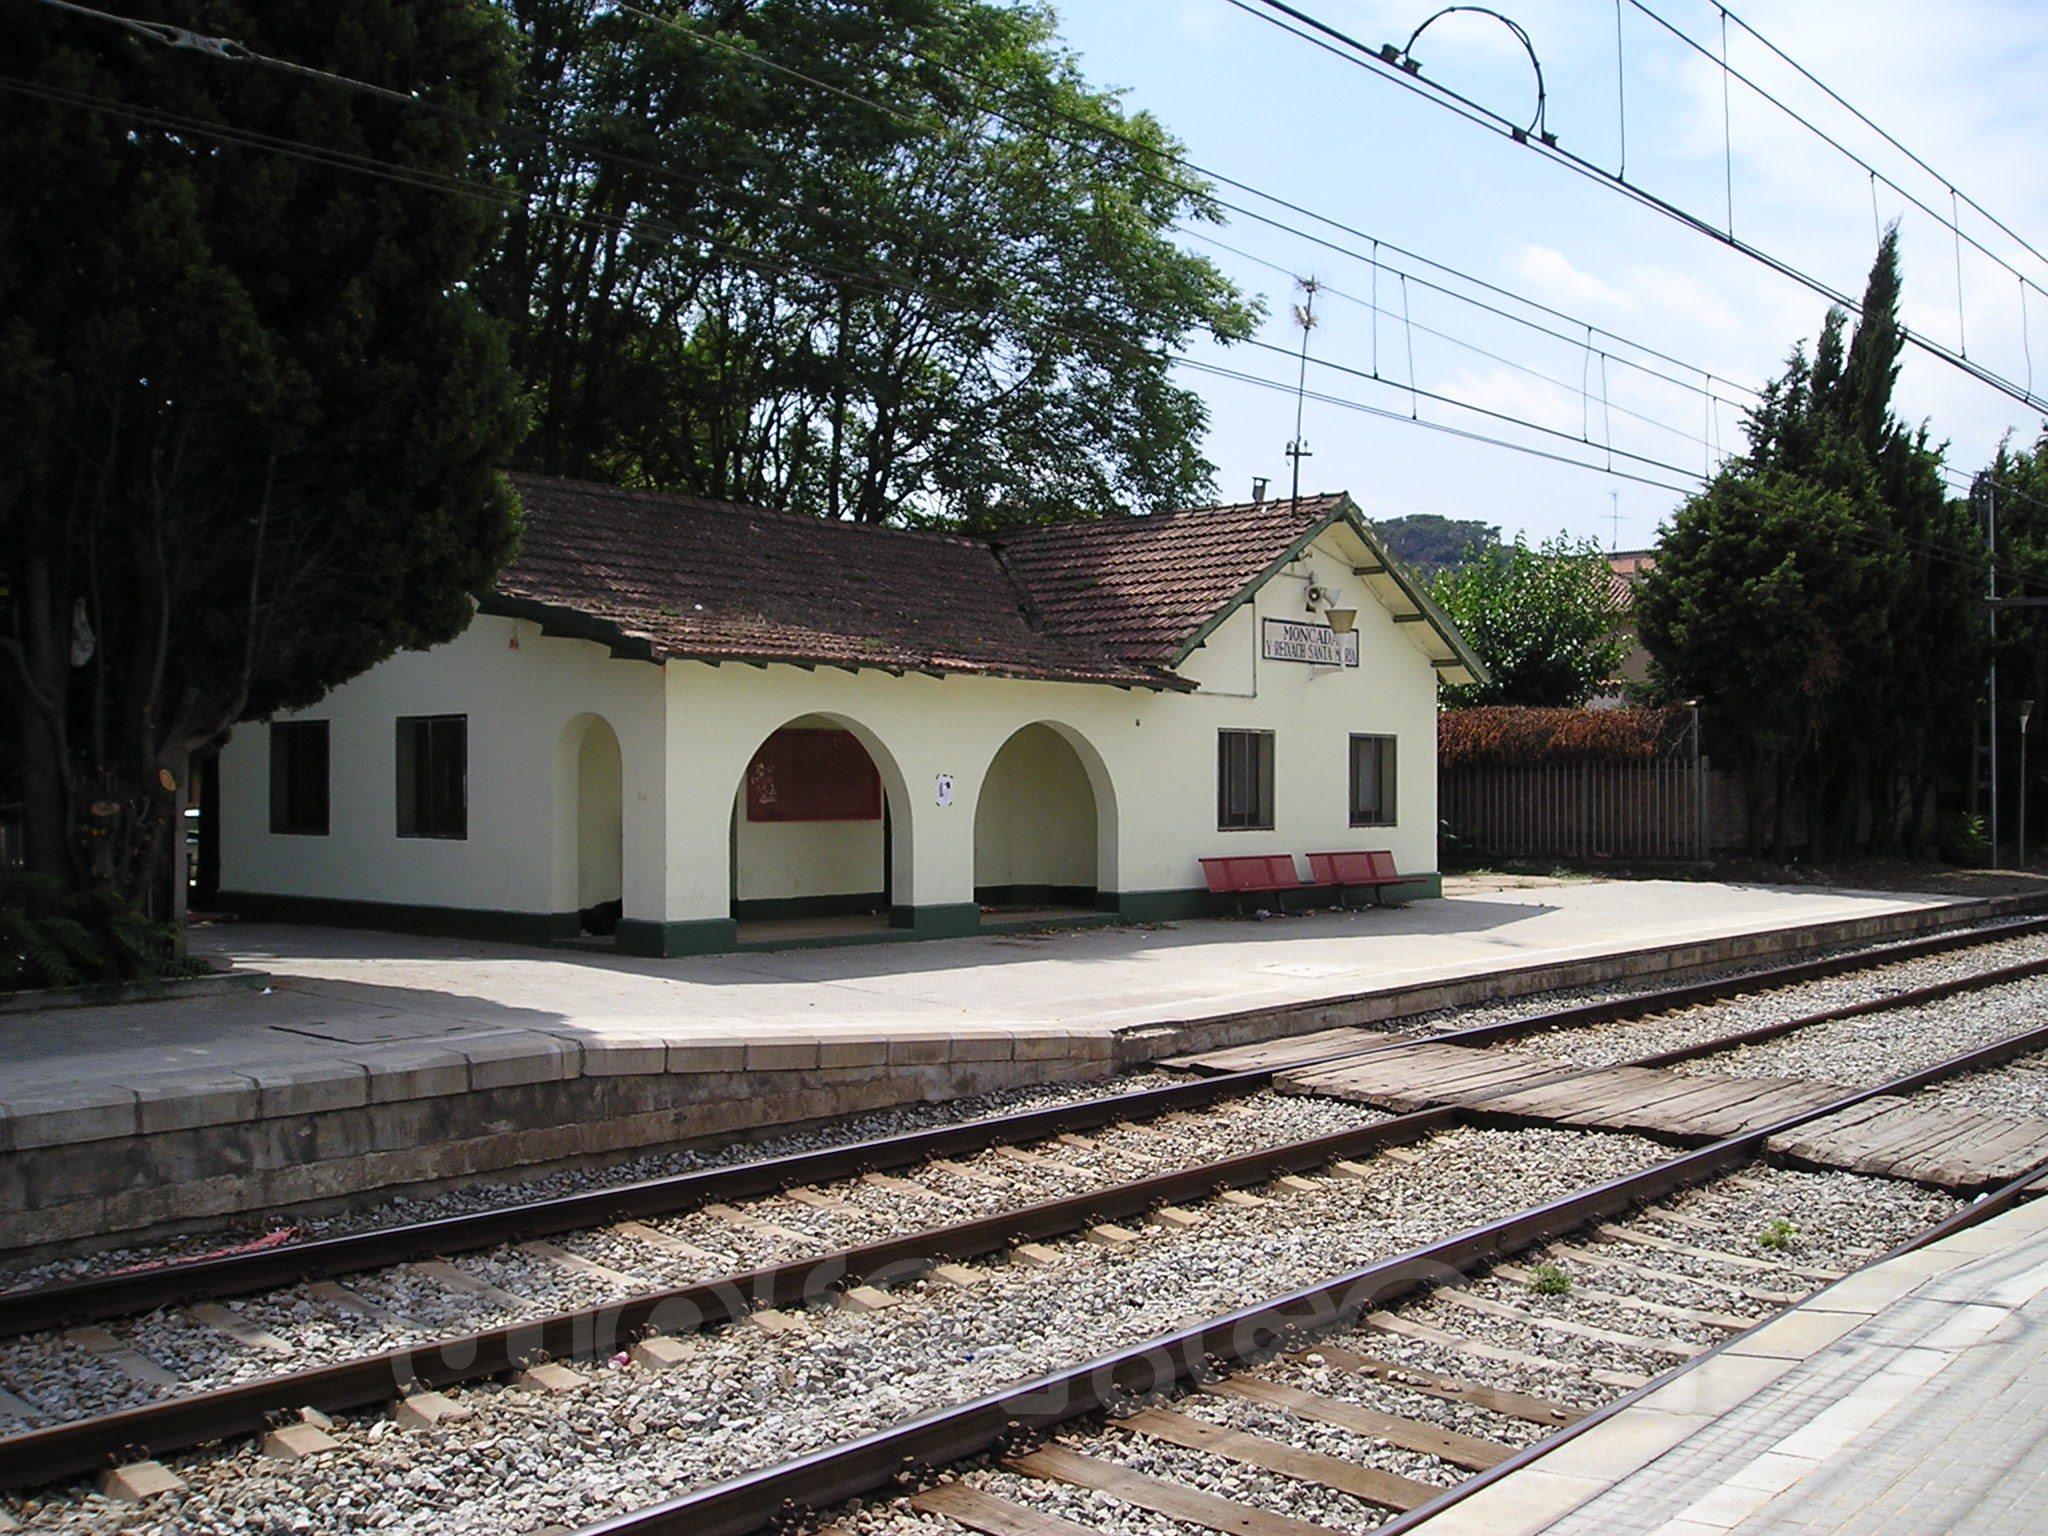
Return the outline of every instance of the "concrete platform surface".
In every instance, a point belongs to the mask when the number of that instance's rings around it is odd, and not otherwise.
[[[2048,1530],[2048,1201],[2036,1200],[1931,1246],[1852,1275],[1709,1357],[1625,1410],[1414,1527],[1419,1536],[2016,1536]]]
[[[0,1016],[0,1251],[201,1222],[379,1188],[413,1187],[1042,1081],[1083,1079],[1160,1057],[1535,991],[1914,932],[2019,905],[1917,895],[1701,883],[1518,879],[1450,883],[1444,900],[1259,921],[1221,920],[662,960],[292,925],[227,925],[200,931],[197,946],[272,977],[268,990]]]
[[[990,1035],[1051,1029],[1097,1034],[1647,948],[1962,905],[1950,897],[1693,883],[1523,880],[1508,888],[1483,888],[1404,906],[1253,921],[1222,919],[1165,925],[665,960],[297,925],[232,924],[198,931],[194,949],[276,977],[273,992],[130,1004],[0,1020],[0,1105],[88,1084],[161,1090],[166,1082],[324,1062],[368,1064],[381,1046],[415,1042],[464,1053],[487,1041],[549,1055],[555,1046],[797,1044],[855,1033],[921,1031]]]

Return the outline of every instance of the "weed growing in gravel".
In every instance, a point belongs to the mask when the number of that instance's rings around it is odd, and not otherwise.
[[[1569,1274],[1562,1266],[1549,1262],[1544,1262],[1536,1265],[1531,1272],[1527,1287],[1535,1294],[1547,1296],[1559,1296],[1569,1292],[1572,1282]]]
[[[1758,1232],[1756,1240],[1761,1248],[1774,1251],[1789,1250],[1799,1235],[1796,1226],[1788,1219],[1780,1217],[1770,1221]]]

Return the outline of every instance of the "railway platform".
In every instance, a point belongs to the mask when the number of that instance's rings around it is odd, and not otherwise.
[[[1004,934],[919,945],[795,950],[670,960],[284,925],[228,925],[208,932],[204,945],[262,983],[230,994],[0,1015],[0,1253],[225,1225],[249,1214],[345,1200],[368,1189],[430,1188],[534,1167],[761,1132],[828,1117],[1047,1081],[1073,1081],[1187,1053],[1564,987],[1674,979],[1728,963],[1775,960],[2033,909],[2039,902],[1704,883],[1522,880],[1448,883],[1444,900],[1274,919]]]
[[[1530,1463],[1482,1482],[1449,1509],[1401,1527],[1417,1536],[2006,1536],[2048,1528],[2048,1203],[2036,1199],[1941,1241],[1865,1269],[1710,1355]]]

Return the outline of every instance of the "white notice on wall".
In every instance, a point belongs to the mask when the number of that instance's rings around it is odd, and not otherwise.
[[[1262,627],[1262,654],[1267,659],[1299,662],[1332,667],[1357,667],[1359,663],[1358,636],[1356,630],[1339,635],[1330,626],[1266,618]]]
[[[939,807],[949,807],[953,802],[954,778],[950,773],[941,772],[936,775],[936,802]]]

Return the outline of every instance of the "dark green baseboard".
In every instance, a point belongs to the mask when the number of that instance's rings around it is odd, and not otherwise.
[[[981,932],[981,916],[979,906],[972,902],[918,906],[895,906],[890,909],[890,927],[909,931],[915,938],[941,938],[967,936]]]
[[[616,946],[621,953],[638,956],[664,958],[730,952],[738,947],[737,924],[732,918],[671,922],[631,919],[621,919],[616,930]]]
[[[738,922],[781,921],[879,913],[890,908],[887,893],[882,891],[871,892],[741,900],[733,902],[733,915]]]
[[[255,921],[277,921],[372,929],[446,937],[546,945],[581,933],[578,913],[529,913],[222,890],[213,901],[216,907]]]
[[[1185,889],[1126,891],[1117,893],[1118,911],[1123,920],[1133,922],[1168,922],[1217,915],[1219,901],[1204,888]]]

